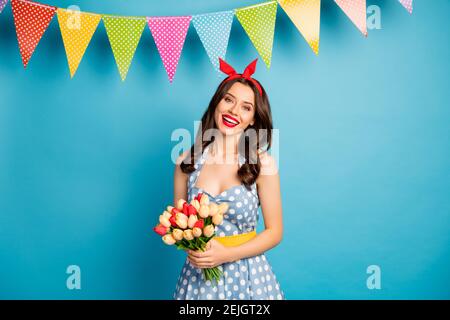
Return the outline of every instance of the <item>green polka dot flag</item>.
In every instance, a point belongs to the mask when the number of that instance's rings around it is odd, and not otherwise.
[[[130,17],[104,16],[102,18],[104,22],[107,33],[110,43],[117,65],[122,81],[126,79],[127,74],[141,36],[146,24],[146,18]]]
[[[273,44],[277,5],[277,1],[272,1],[253,6],[236,9],[236,16],[268,68],[270,68]]]

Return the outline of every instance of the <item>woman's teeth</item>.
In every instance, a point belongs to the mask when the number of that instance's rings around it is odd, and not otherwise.
[[[240,123],[226,116],[223,116],[224,121],[225,121],[233,125],[236,125]]]

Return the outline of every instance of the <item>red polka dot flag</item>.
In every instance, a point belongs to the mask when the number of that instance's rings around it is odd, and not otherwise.
[[[12,9],[21,57],[25,69],[34,51],[48,26],[54,15],[56,10],[56,7],[49,6],[23,0],[11,0]]]

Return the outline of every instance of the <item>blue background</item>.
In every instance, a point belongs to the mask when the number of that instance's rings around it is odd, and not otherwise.
[[[449,83],[449,25],[450,1],[415,1],[412,17],[396,0],[368,1],[381,7],[383,29],[370,31],[366,40],[333,2],[324,0],[322,4],[320,56],[315,56],[282,9],[278,8],[271,70],[267,70],[260,59],[256,76],[269,92],[275,125],[280,131],[279,159],[285,229],[283,242],[267,255],[288,299],[383,299],[450,298],[450,212]],[[151,230],[164,206],[172,200],[173,173],[171,132],[179,127],[193,131],[193,122],[199,119],[221,78],[215,73],[192,25],[189,30],[174,82],[170,84],[150,33],[146,27],[125,83],[121,82],[103,25],[99,26],[74,79],[71,81],[56,16],[36,49],[26,71],[22,66],[9,4],[0,17],[0,298],[61,299],[171,299],[185,254],[165,246]],[[226,1],[212,0],[150,2],[144,1],[52,1],[44,2],[62,7],[77,3],[83,11],[127,15],[181,15],[220,11],[257,3],[253,0]],[[235,17],[226,59],[240,71],[257,53]],[[66,285],[66,267],[72,264],[81,266],[81,290],[67,290]],[[381,266],[381,290],[368,290],[366,268],[372,264]]]

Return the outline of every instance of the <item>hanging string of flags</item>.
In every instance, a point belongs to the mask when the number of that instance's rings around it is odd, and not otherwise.
[[[135,52],[146,24],[150,30],[170,81],[173,80],[191,21],[214,68],[219,71],[219,57],[225,59],[232,23],[235,15],[267,67],[270,68],[271,62],[276,16],[278,4],[284,10],[316,55],[319,53],[320,17],[321,0],[275,0],[226,11],[187,16],[141,17],[108,15],[77,11],[60,8],[27,0],[11,0],[11,4],[21,58],[25,68],[55,14],[58,21],[69,66],[70,76],[74,76],[85,52],[101,20],[103,21],[121,79],[125,80]],[[367,37],[366,14],[366,0],[333,0],[342,10],[363,35]],[[398,0],[411,14],[413,0]],[[0,13],[1,13],[9,0],[0,0]]]

